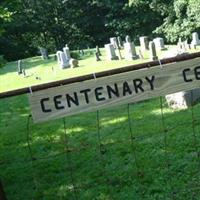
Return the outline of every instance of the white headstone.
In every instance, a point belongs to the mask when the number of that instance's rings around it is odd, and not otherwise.
[[[131,39],[129,35],[128,34],[125,38],[126,43],[130,43],[131,41]]]
[[[125,44],[124,42],[125,57],[126,60],[131,60],[138,59],[138,54],[137,56],[135,46],[133,42],[126,42]]]
[[[146,36],[141,37],[139,38],[140,42],[140,46],[142,51],[150,50],[149,49],[149,44],[148,37]]]
[[[118,44],[120,48],[123,48],[123,44],[122,40],[120,36],[117,37]]]
[[[57,51],[56,55],[57,55],[58,64],[59,64],[61,69],[67,68],[70,67],[69,60],[67,60],[65,55],[64,52],[60,51]]]
[[[118,60],[119,59],[116,55],[114,47],[112,44],[106,44],[105,47],[107,58],[109,60]]]
[[[69,47],[67,47],[67,46],[63,48],[63,51],[65,55],[67,60],[69,61],[71,59]]]
[[[187,52],[187,47],[185,42],[181,42],[179,41],[177,45],[177,52],[178,54],[182,54]]]
[[[117,38],[116,37],[112,37],[111,39],[110,37],[110,42],[114,47],[116,50],[118,47]]]
[[[184,43],[186,50],[189,50],[190,48],[190,43],[189,45],[188,40],[185,40]]]
[[[150,42],[149,43],[150,57],[151,60],[157,60],[158,59],[156,51],[155,45],[153,41],[152,41]]]
[[[200,45],[200,42],[199,37],[197,32],[194,32],[192,35],[192,40],[191,44],[193,47],[196,46]]]
[[[44,47],[39,47],[39,50],[41,54],[42,59],[44,59],[45,60],[49,58],[47,49],[43,48]]]
[[[165,50],[166,49],[164,43],[164,39],[159,37],[157,39],[156,37],[153,41],[155,44],[156,49],[159,50]]]
[[[56,53],[58,64],[62,63],[61,62],[61,55],[62,51],[57,51]]]

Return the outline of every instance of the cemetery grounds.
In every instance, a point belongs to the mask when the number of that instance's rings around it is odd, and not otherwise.
[[[168,107],[164,97],[154,99],[138,103],[114,107],[94,112],[81,114],[35,125],[30,118],[30,110],[26,94],[15,97],[0,100],[0,176],[3,181],[7,198],[23,200],[32,199],[69,199],[88,200],[92,199],[101,200],[124,200],[130,199],[137,200],[141,199],[152,200],[157,199],[196,200],[200,199],[200,159],[199,155],[200,135],[200,104],[185,110],[173,110]],[[23,61],[26,71],[27,77],[17,76],[17,62],[8,63],[6,67],[0,69],[0,92],[19,88],[92,73],[148,61],[147,54],[144,60],[128,61],[106,61],[96,62],[93,54],[86,52],[79,62],[80,67],[73,69],[60,70],[52,55],[50,60],[44,61],[39,57],[27,59]],[[174,46],[168,47],[172,51]],[[164,52],[158,56],[163,57]],[[101,48],[102,52],[104,57],[105,53]]]

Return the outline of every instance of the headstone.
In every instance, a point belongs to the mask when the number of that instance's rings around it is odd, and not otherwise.
[[[125,38],[126,43],[131,43],[131,39],[129,35],[128,34]]]
[[[183,44],[181,40],[179,40],[179,42],[177,44],[177,50],[178,54],[182,53],[183,51]]]
[[[62,51],[57,51],[56,54],[58,64],[60,65],[61,61],[61,57]]]
[[[119,59],[122,60],[122,56],[120,48],[119,48],[117,49],[116,50],[116,54]]]
[[[81,54],[83,57],[85,53],[83,49],[81,50]]]
[[[106,44],[105,47],[107,58],[109,60],[118,60],[119,59],[116,54],[115,51],[114,46],[111,44]]]
[[[119,47],[120,48],[122,49],[123,48],[123,44],[122,40],[120,36],[119,37],[118,35],[117,40]]]
[[[176,109],[185,109],[196,104],[200,102],[200,88],[198,89],[196,89],[188,91],[184,91],[168,95],[165,97],[168,104],[171,108]]]
[[[141,37],[139,38],[140,42],[140,46],[142,51],[150,50],[149,49],[149,44],[148,37],[146,36]]]
[[[153,41],[149,42],[150,58],[152,60],[157,60],[158,59],[156,51],[156,49],[155,45]]]
[[[60,51],[57,51],[56,55],[57,55],[58,64],[59,64],[61,69],[68,68],[70,66],[69,61],[70,60],[67,60],[65,55],[64,52]]]
[[[127,42],[124,44],[125,56],[126,61],[127,60],[131,60],[138,59],[138,54],[137,56],[135,46],[133,42]]]
[[[159,37],[157,39],[156,37],[153,41],[155,44],[157,50],[166,50],[164,43],[164,39]]]
[[[99,58],[99,53],[97,52],[95,52],[95,55],[96,61],[101,61],[100,56]]]
[[[24,68],[22,71],[24,77],[26,77],[26,72]]]
[[[71,68],[79,67],[78,66],[78,60],[74,59],[70,59],[69,63]]]
[[[98,46],[96,46],[96,54],[97,52],[100,57],[101,55],[101,54],[100,50]]]
[[[192,42],[191,43],[192,47],[194,47],[200,45],[200,42],[199,37],[197,32],[194,32],[192,35]]]
[[[180,39],[177,45],[177,52],[178,54],[182,54],[187,52],[187,48],[186,43],[181,41]]]
[[[18,75],[22,74],[23,73],[22,70],[22,60],[18,60],[17,65],[17,69]]]
[[[118,49],[118,45],[117,38],[116,37],[112,37],[111,39],[110,37],[110,43],[115,47],[113,48]]]
[[[140,49],[139,50],[139,57],[140,59],[144,59],[144,57]]]
[[[48,53],[47,49],[46,49],[42,47],[39,48],[41,55],[42,59],[44,60],[49,59]]]
[[[182,42],[182,48],[184,52],[187,52],[187,42],[183,41],[185,42]]]
[[[63,48],[63,51],[67,60],[69,61],[71,59],[69,47],[68,48],[67,46]]]

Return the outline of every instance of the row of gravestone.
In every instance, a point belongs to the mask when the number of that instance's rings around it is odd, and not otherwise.
[[[180,37],[177,44],[178,49],[178,53],[185,53],[187,50],[192,49],[196,49],[196,47],[200,45],[200,41],[199,36],[197,32],[193,32],[195,33],[192,33],[192,41],[190,45],[188,42],[188,40],[182,41],[182,40]]]
[[[156,51],[156,49],[160,50],[164,50],[166,49],[165,47],[163,38],[156,38],[152,41],[149,42],[148,37],[144,36],[139,38],[140,40],[140,46],[141,52],[140,50],[139,55],[137,55],[135,45],[133,41],[132,43],[130,36],[127,35],[124,42],[123,43],[120,37],[114,37],[110,38],[110,43],[105,45],[106,56],[108,60],[117,60],[122,58],[121,56],[120,49],[124,49],[125,59],[128,60],[134,60],[140,58],[138,57],[143,58],[141,51],[143,52],[149,50],[150,50],[150,54],[151,60],[155,60],[158,59]]]
[[[116,55],[115,50],[121,49],[125,49],[125,59],[130,60],[137,59],[138,57],[135,50],[135,46],[133,42],[131,42],[130,36],[126,35],[125,42],[122,41],[121,37],[114,37],[110,38],[110,44],[106,44],[105,47],[107,55],[107,59],[109,60],[113,60],[120,59],[121,55],[119,51],[116,53],[119,55]],[[177,45],[178,47],[178,53],[182,53],[188,49],[192,48],[196,48],[196,46],[200,45],[200,43],[199,36],[197,32],[193,32],[195,33],[192,33],[192,40],[191,44],[188,44],[187,40],[183,42],[182,41],[180,38]],[[65,50],[63,47],[63,53],[65,54],[65,58],[62,54],[61,51],[56,52],[58,53],[57,58],[61,67],[62,68],[69,67],[70,63],[69,62],[71,58],[69,58],[70,55],[66,49],[67,48],[68,48],[66,45]],[[151,50],[149,42],[148,37],[144,36],[139,38],[140,43],[141,51]],[[157,38],[153,40],[153,41],[157,50],[163,50],[167,49],[165,47],[163,38]],[[42,59],[48,59],[49,57],[47,49],[40,47],[39,46],[39,50],[41,54]],[[96,51],[95,56],[96,54],[96,61],[100,61],[99,55],[100,56],[99,52]],[[153,60],[154,59],[156,58],[156,55],[153,56],[151,56]],[[141,52],[139,52],[140,56],[141,58]],[[155,46],[152,43],[151,46]],[[77,61],[72,61],[74,62],[77,63]]]
[[[113,60],[122,59],[121,52],[120,54],[120,49],[124,49],[125,51],[125,59],[127,60],[131,60],[138,59],[139,57],[143,57],[140,51],[138,56],[136,53],[135,45],[134,44],[131,40],[130,36],[127,35],[125,39],[126,43],[122,41],[121,37],[116,37],[110,38],[110,44],[106,44],[105,47],[107,58],[109,60]],[[56,55],[57,57],[58,63],[61,69],[67,68],[70,67],[77,67],[78,65],[78,61],[74,59],[71,58],[69,48],[67,45],[63,48],[63,51],[57,51]],[[153,52],[151,53],[152,57],[153,61],[154,60],[158,57],[155,55],[156,51],[154,49],[154,45],[152,43],[149,47],[149,44],[148,37],[144,36],[145,37],[140,37],[140,41],[141,49],[142,51],[149,50],[153,49]],[[164,45],[164,41],[163,38],[155,38],[154,41],[156,49],[161,50],[165,49]],[[49,59],[49,57],[47,49],[40,47],[39,50],[41,54],[42,59],[47,60],[45,59]],[[101,54],[99,48],[97,47],[95,52],[96,60],[99,61],[101,60],[99,56],[101,56]],[[115,50],[117,50],[117,56],[115,51]]]

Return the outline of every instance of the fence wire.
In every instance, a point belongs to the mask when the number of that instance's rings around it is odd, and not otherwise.
[[[148,199],[196,199],[200,199],[200,163],[199,140],[200,116],[200,105],[192,106],[188,109],[183,111],[178,110],[176,111],[169,109],[167,104],[163,97],[156,99],[114,108],[62,119],[38,125],[33,124],[31,116],[26,114],[14,117],[18,111],[10,109],[12,115],[11,122],[5,125],[5,121],[1,119],[1,125],[0,130],[7,129],[0,134],[1,146],[2,153],[0,159],[1,180],[3,183],[8,199],[64,199],[75,200],[84,199],[111,200],[135,199],[139,200]],[[14,133],[7,138],[7,134],[11,134],[15,129],[12,128],[14,122],[20,131],[19,133]],[[24,119],[18,127],[17,123],[19,119]]]

